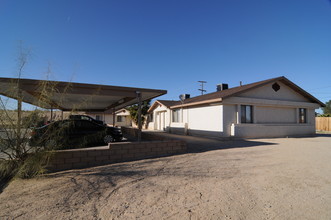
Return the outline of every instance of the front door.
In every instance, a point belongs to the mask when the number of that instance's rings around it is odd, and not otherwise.
[[[163,112],[157,112],[156,115],[156,120],[155,120],[157,124],[156,127],[157,130],[161,130],[164,131],[165,129],[165,117],[166,111],[161,111]]]

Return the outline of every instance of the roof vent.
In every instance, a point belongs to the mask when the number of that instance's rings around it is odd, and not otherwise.
[[[217,84],[217,91],[222,91],[228,89],[228,84],[223,83],[221,84]]]
[[[183,100],[190,98],[190,94],[181,94],[179,97],[181,101],[185,101]]]

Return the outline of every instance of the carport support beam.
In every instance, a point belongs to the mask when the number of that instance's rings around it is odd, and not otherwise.
[[[116,117],[115,108],[113,108],[113,127],[115,127],[115,121]]]
[[[137,94],[138,102],[138,142],[142,141],[141,140],[141,133],[142,127],[141,112],[142,100],[141,96],[141,92],[137,91],[136,94]]]

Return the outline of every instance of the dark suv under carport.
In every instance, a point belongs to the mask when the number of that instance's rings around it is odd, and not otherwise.
[[[68,120],[56,121],[47,125],[38,128],[34,128],[31,134],[30,145],[52,147],[56,146],[57,148],[78,147],[90,146],[94,146],[98,144],[107,144],[116,141],[120,141],[124,138],[120,128],[107,126],[103,124],[96,123],[92,121],[87,120],[75,119],[70,119]]]

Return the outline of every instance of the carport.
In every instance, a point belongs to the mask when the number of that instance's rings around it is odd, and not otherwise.
[[[18,114],[21,114],[22,102],[28,103],[46,109],[58,109],[64,111],[85,111],[102,112],[109,110],[115,111],[130,105],[137,104],[139,105],[138,115],[141,116],[141,105],[143,101],[151,99],[166,94],[166,90],[149,89],[143,88],[126,87],[106,85],[90,84],[70,82],[28,79],[14,78],[0,78],[0,94],[18,100]],[[139,132],[141,130],[142,126],[141,119],[138,124]],[[140,132],[139,133],[138,138],[140,141]]]

